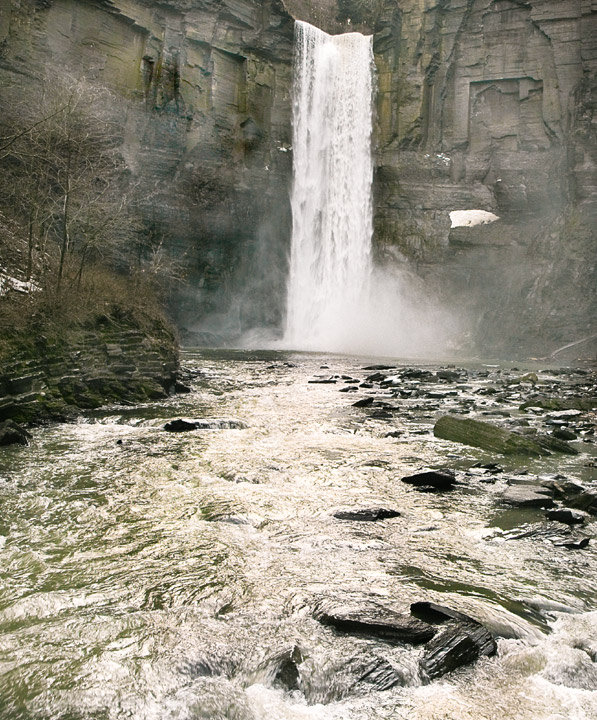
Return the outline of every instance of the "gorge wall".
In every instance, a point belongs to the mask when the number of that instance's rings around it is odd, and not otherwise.
[[[157,234],[186,271],[186,282],[175,291],[173,303],[181,326],[202,331],[191,338],[217,342],[257,327],[279,328],[283,317],[290,231],[292,19],[303,19],[333,33],[354,29],[373,34],[378,86],[376,127],[375,246],[379,261],[414,268],[428,292],[464,317],[471,336],[461,347],[487,354],[517,351],[546,355],[571,342],[583,354],[592,353],[593,319],[597,315],[594,223],[597,212],[597,147],[595,123],[597,60],[597,3],[589,0],[243,0],[11,0],[0,8],[0,83],[25,86],[52,64],[117,89],[122,99],[122,150],[137,184],[138,200],[149,232]],[[450,229],[450,210],[489,209],[501,217],[495,224]]]

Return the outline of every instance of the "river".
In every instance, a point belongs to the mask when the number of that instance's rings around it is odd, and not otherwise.
[[[508,421],[524,416],[541,423],[542,415],[518,411],[522,385],[510,385],[510,399],[498,401],[489,386],[528,371],[479,364],[467,366],[457,384],[404,379],[402,395],[363,388],[339,393],[369,375],[364,358],[269,352],[185,351],[184,364],[192,391],[164,402],[92,412],[73,423],[36,428],[30,447],[0,448],[0,719],[5,720],[159,719],[260,720],[483,720],[589,720],[597,717],[596,521],[588,520],[582,531],[594,540],[583,550],[569,550],[554,543],[553,526],[517,539],[513,529],[544,527],[542,510],[505,509],[499,501],[510,477],[565,475],[570,480],[594,483],[595,442],[589,430],[574,443],[581,454],[532,460],[507,459],[433,437],[432,426],[438,414],[461,409]],[[427,683],[418,671],[421,649],[339,633],[315,620],[313,610],[323,599],[349,603],[366,598],[407,613],[410,602],[429,599],[463,611],[486,625],[498,638],[498,653]],[[455,468],[460,483],[447,493],[421,493],[399,479],[424,467]],[[168,433],[163,423],[177,417],[233,419],[244,428]],[[335,519],[334,510],[371,507],[396,508],[401,516],[373,523]],[[391,409],[356,408],[352,403],[369,392],[394,403]],[[371,667],[393,669],[401,680],[386,690]],[[539,385],[570,381],[546,369],[538,374]],[[497,461],[501,473],[474,466]]]

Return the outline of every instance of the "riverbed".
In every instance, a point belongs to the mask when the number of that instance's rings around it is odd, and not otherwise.
[[[552,427],[574,427],[576,454],[536,458],[504,457],[434,437],[433,426],[440,414],[457,413],[506,425],[549,430],[549,412],[519,406],[537,389],[587,391],[594,379],[586,370],[562,373],[553,368],[470,363],[466,366],[395,362],[384,373],[398,378],[393,386],[368,381],[382,360],[300,353],[187,350],[182,361],[190,391],[160,403],[110,407],[66,423],[36,429],[29,447],[0,448],[0,719],[51,719],[370,720],[384,718],[416,720],[588,720],[597,717],[597,521],[589,515],[580,530],[546,520],[544,509],[506,507],[500,499],[513,482],[574,482],[596,488],[594,413],[551,414]],[[339,632],[317,621],[314,610],[323,602],[358,603],[365,599],[405,613],[413,601],[432,601],[459,610],[485,625],[497,639],[498,653],[429,682],[419,671],[422,649]],[[422,469],[450,467],[458,482],[449,492],[420,492],[400,479]],[[163,424],[178,417],[233,421],[235,428],[166,432]],[[337,519],[335,511],[378,507],[397,510],[399,516],[371,522]],[[567,536],[589,538],[589,544],[575,550],[564,545]],[[363,397],[375,398],[370,407],[353,406]]]

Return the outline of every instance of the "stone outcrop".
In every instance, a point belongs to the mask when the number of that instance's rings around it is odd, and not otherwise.
[[[175,390],[178,365],[177,345],[170,331],[157,323],[151,330],[138,328],[107,320],[66,339],[51,339],[40,336],[30,343],[20,342],[10,359],[3,361],[0,376],[0,421],[10,419],[24,423],[37,423],[42,421],[68,419],[83,409],[93,409],[107,403],[140,402],[165,398]]]
[[[466,318],[473,344],[486,351],[556,352],[574,342],[572,352],[589,355],[596,331],[591,320],[597,313],[593,226],[597,211],[597,145],[594,117],[597,87],[596,10],[591,0],[376,0],[45,0],[14,0],[0,9],[0,81],[10,84],[41,76],[42,67],[52,64],[107,84],[122,95],[122,149],[138,187],[138,199],[148,230],[161,238],[187,270],[187,284],[173,299],[180,324],[203,331],[193,339],[218,342],[254,327],[280,327],[283,318],[290,225],[289,192],[291,180],[291,91],[293,18],[303,19],[334,33],[355,29],[373,34],[378,87],[375,138],[375,244],[379,261],[407,263],[425,277],[427,290]],[[489,210],[501,217],[494,224],[451,229],[450,210]]]

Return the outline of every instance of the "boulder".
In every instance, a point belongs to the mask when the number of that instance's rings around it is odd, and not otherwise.
[[[30,433],[15,422],[9,419],[0,423],[0,446],[5,446],[14,444],[27,445],[31,437]]]
[[[587,514],[578,510],[567,508],[558,508],[547,511],[546,515],[547,519],[564,523],[569,525],[576,524],[580,524],[584,523],[587,517]]]
[[[420,644],[428,641],[434,636],[436,631],[432,626],[409,615],[398,613],[374,602],[364,602],[357,606],[321,608],[315,614],[316,619],[323,624],[333,627],[342,632],[379,639],[390,642],[396,642],[414,644]]]
[[[436,437],[503,454],[517,454],[529,456],[550,455],[552,450],[573,454],[577,454],[576,450],[564,442],[552,437],[540,436],[525,437],[490,423],[466,418],[457,418],[450,415],[439,418],[434,427],[434,433]]]
[[[339,510],[333,513],[334,517],[341,520],[360,521],[374,521],[392,518],[400,516],[400,511],[379,507],[377,508],[366,508],[350,510]]]
[[[559,440],[568,441],[577,440],[577,435],[573,432],[566,428],[558,428],[553,430],[553,436]]]
[[[401,478],[402,482],[418,487],[433,488],[439,490],[448,490],[452,488],[456,480],[454,471],[449,469],[440,469],[442,470],[420,472],[412,475]]]

